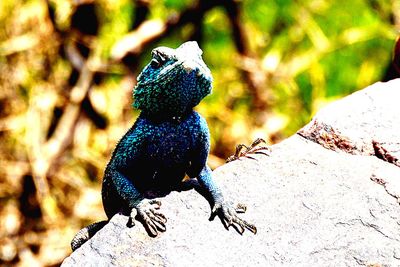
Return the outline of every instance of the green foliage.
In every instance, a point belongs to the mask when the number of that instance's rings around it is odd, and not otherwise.
[[[249,46],[256,61],[256,68],[267,76],[263,87],[270,100],[271,121],[278,120],[282,123],[268,123],[268,119],[261,128],[267,137],[271,135],[287,136],[292,134],[309,120],[313,114],[327,102],[353,92],[379,80],[383,75],[389,63],[394,39],[396,35],[394,29],[389,23],[387,14],[383,10],[389,11],[387,2],[375,2],[375,9],[364,1],[349,1],[345,3],[332,1],[311,1],[244,1],[242,7],[244,23]],[[240,74],[240,69],[245,68],[234,47],[226,13],[222,8],[217,8],[207,13],[204,23],[205,41],[204,48],[206,62],[210,65],[214,78],[214,93],[206,101],[204,111],[209,117],[231,118],[228,114],[218,115],[223,107],[234,105],[232,110],[225,110],[226,113],[242,113],[243,125],[248,129],[253,129],[254,135],[259,134],[260,127],[255,127],[249,118],[255,116],[252,112],[250,93]],[[232,133],[231,128],[234,122],[230,120],[218,120],[222,124],[219,128],[226,128],[225,133],[217,132],[212,134],[217,143],[233,134],[235,142],[247,142],[254,137],[249,137],[249,131],[243,130],[241,134]],[[244,103],[247,108],[239,108]],[[271,124],[279,128],[270,128]]]

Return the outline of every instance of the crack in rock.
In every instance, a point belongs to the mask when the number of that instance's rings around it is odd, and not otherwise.
[[[385,179],[379,177],[375,174],[372,174],[370,178],[371,180],[380,185],[383,186],[383,187],[387,193],[387,194],[396,199],[397,202],[400,203],[400,197],[397,195],[396,195],[389,190],[387,186],[388,183],[385,180]]]
[[[400,240],[392,237],[384,233],[379,227],[380,226],[367,222],[360,218],[355,218],[357,219],[352,219],[349,221],[344,222],[342,221],[337,222],[333,225],[337,226],[340,225],[350,226],[354,226],[360,223],[364,226],[370,228],[374,230],[383,236],[391,240],[398,241],[400,241]]]
[[[382,143],[375,140],[372,140],[370,144],[360,144],[352,140],[348,137],[344,135],[338,130],[331,126],[314,118],[313,121],[298,131],[297,134],[307,140],[311,141],[320,145],[327,149],[332,150],[337,152],[341,151],[353,155],[359,155],[374,156],[379,159],[394,165],[400,168],[400,159],[393,153],[398,151],[394,149],[390,152]]]
[[[394,166],[400,167],[400,161],[396,156],[391,154],[385,147],[382,146],[384,145],[374,140],[372,142],[375,154],[376,157],[390,163],[396,165]]]
[[[371,228],[383,236],[391,240],[398,241],[399,241],[399,240],[390,236],[389,236],[386,234],[380,229],[379,230],[379,226],[371,223],[365,222],[360,218],[356,219],[353,219],[360,222],[361,222],[362,225],[366,227]]]
[[[335,129],[331,126],[323,122],[321,122],[315,119],[311,123],[307,125],[298,131],[297,134],[308,140],[312,141],[323,146],[325,148],[335,151],[341,151],[352,154],[359,154],[359,149],[356,144],[346,137],[342,135],[339,131]]]
[[[363,260],[355,256],[352,256],[352,257],[356,262],[358,265],[362,266],[366,266],[366,261]]]

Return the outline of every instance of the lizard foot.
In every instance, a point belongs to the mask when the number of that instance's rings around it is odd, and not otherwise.
[[[234,208],[228,203],[224,201],[221,201],[214,204],[211,215],[210,220],[213,220],[217,214],[228,231],[230,226],[234,227],[239,234],[243,234],[246,229],[250,231],[254,234],[258,233],[257,232],[257,228],[253,225],[242,219],[238,217],[238,213],[244,213],[246,210],[246,206],[243,204],[238,204],[236,208]]]
[[[242,157],[250,158],[251,159],[256,159],[247,155],[250,154],[263,154],[269,156],[269,152],[272,150],[267,146],[258,146],[262,143],[266,143],[264,139],[260,138],[257,138],[249,147],[243,144],[239,144],[236,148],[235,154],[227,158],[226,163],[239,159]]]
[[[137,216],[140,221],[142,222],[148,233],[150,237],[156,237],[159,232],[165,232],[166,228],[165,224],[167,221],[166,217],[158,211],[161,205],[161,202],[157,200],[150,200],[144,199],[134,208],[132,210],[130,216],[130,226],[134,226],[134,218]]]

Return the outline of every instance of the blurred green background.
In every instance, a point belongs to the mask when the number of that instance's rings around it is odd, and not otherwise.
[[[400,0],[349,0],[345,1],[311,0],[298,1],[280,0],[261,1],[253,0],[184,1],[180,0],[103,0],[99,1],[45,0],[18,1],[0,1],[0,266],[57,266],[70,252],[69,243],[74,234],[85,225],[105,218],[101,203],[100,188],[103,170],[115,145],[138,116],[138,111],[131,109],[132,91],[137,75],[149,59],[151,50],[160,45],[175,47],[188,40],[197,40],[204,52],[203,57],[213,73],[213,93],[196,108],[208,121],[212,138],[212,148],[209,163],[214,168],[224,163],[224,159],[233,153],[237,143],[249,144],[258,136],[273,144],[293,134],[310,120],[313,114],[330,101],[340,98],[377,81],[395,77],[390,68],[393,49],[400,24]]]

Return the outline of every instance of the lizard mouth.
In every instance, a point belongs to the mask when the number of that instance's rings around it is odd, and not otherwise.
[[[156,75],[153,79],[149,79],[144,77],[138,81],[138,85],[142,85],[144,86],[149,85],[154,83],[158,83],[161,80],[167,80],[172,78],[170,77],[176,77],[176,76],[181,68],[179,67],[183,65],[183,63],[182,61],[178,61],[174,63],[167,66],[163,69],[162,69],[158,75]],[[145,79],[144,81],[142,80]]]
[[[204,63],[202,62],[192,60],[190,61],[178,61],[174,63],[167,66],[157,75],[152,79],[144,79],[144,77],[138,81],[138,86],[146,86],[154,84],[160,81],[166,81],[171,79],[171,77],[175,77],[179,76],[180,71],[184,70],[188,73],[195,70],[198,77],[202,77],[207,80],[211,80],[211,74],[210,70],[206,67]]]

